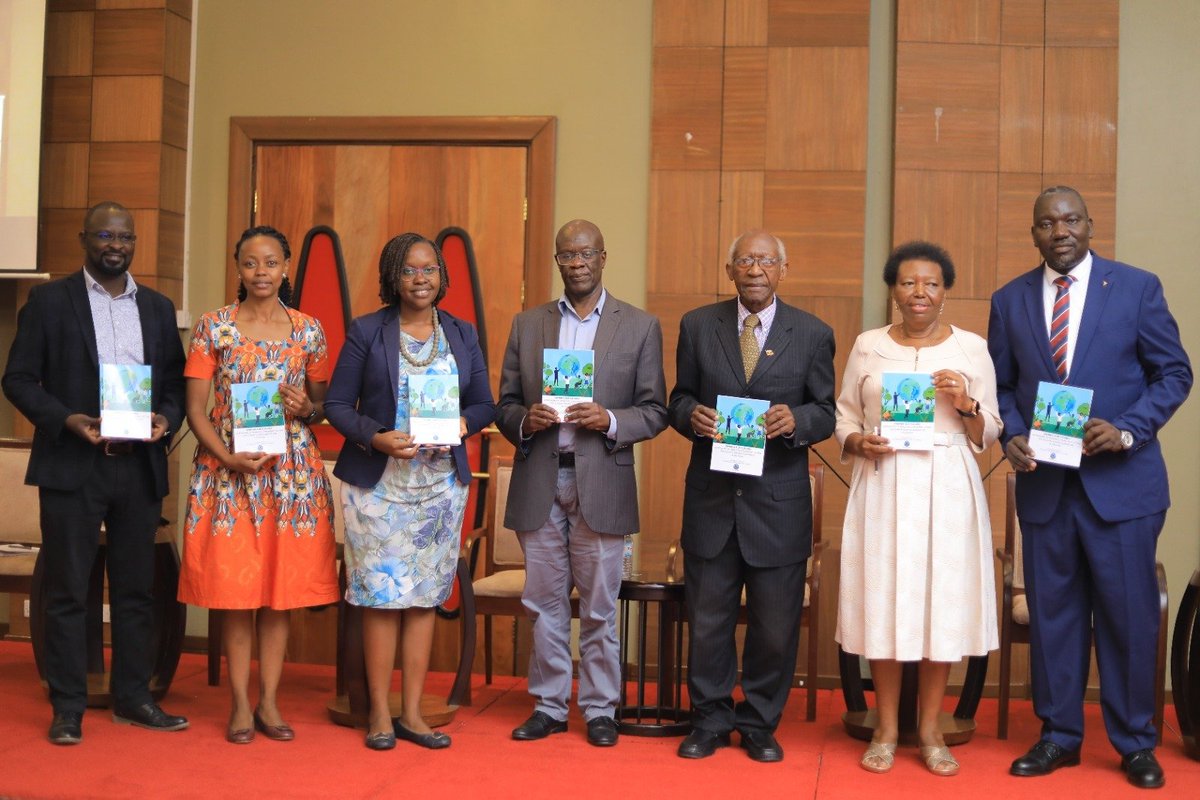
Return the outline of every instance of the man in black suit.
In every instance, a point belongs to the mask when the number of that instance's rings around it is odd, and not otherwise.
[[[783,242],[765,231],[749,231],[733,241],[725,271],[737,288],[738,298],[695,309],[682,318],[677,353],[677,381],[669,401],[670,424],[693,443],[686,481],[682,538],[690,640],[688,680],[694,730],[678,748],[681,758],[703,758],[729,743],[729,732],[736,727],[751,759],[778,762],[784,755],[773,734],[781,718],[794,673],[807,560],[812,548],[808,446],[830,436],[834,428],[833,330],[814,316],[777,300],[776,289],[788,266]],[[755,477],[709,470],[713,439],[717,434],[717,394],[768,400],[763,476]],[[743,701],[734,706],[732,694],[738,670],[734,636],[744,586],[748,611],[742,674]]]
[[[26,482],[39,488],[46,598],[44,669],[54,713],[48,739],[56,744],[78,744],[87,695],[85,618],[89,576],[98,551],[101,523],[105,526],[113,645],[111,676],[114,721],[156,730],[186,729],[187,719],[166,714],[151,698],[154,542],[168,485],[166,447],[184,417],[183,349],[176,329],[174,306],[168,298],[134,282],[128,272],[137,241],[132,216],[121,205],[107,201],[88,210],[79,237],[85,256],[83,270],[33,289],[21,313],[2,383],[5,395],[35,426]],[[143,364],[152,367],[152,433],[146,441],[112,441],[100,437],[100,364]]]

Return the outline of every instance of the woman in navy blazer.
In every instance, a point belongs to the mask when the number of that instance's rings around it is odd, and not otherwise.
[[[342,505],[346,527],[347,602],[364,607],[364,645],[370,705],[367,747],[380,750],[393,748],[398,737],[432,749],[448,747],[449,736],[433,732],[421,717],[419,705],[432,646],[435,607],[448,599],[454,576],[467,491],[471,476],[464,443],[446,447],[420,447],[409,433],[409,386],[412,375],[446,376],[441,384],[457,382],[460,439],[473,435],[493,421],[495,408],[486,366],[474,327],[436,308],[450,284],[445,263],[434,243],[413,232],[389,240],[380,257],[380,297],[386,307],[353,321],[333,374],[324,407],[329,422],[347,438],[333,473],[343,481]],[[392,719],[388,699],[400,620],[403,624],[402,714]]]

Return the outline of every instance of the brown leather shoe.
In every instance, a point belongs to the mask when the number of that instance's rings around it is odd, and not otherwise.
[[[268,738],[275,741],[292,741],[295,737],[294,730],[285,723],[275,726],[269,725],[264,722],[257,708],[253,714],[254,725],[257,730],[262,733]]]
[[[234,744],[249,744],[254,740],[255,736],[254,730],[250,728],[236,730],[228,729],[225,737],[227,742]]]

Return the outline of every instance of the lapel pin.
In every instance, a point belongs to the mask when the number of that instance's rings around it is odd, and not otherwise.
[[[773,350],[769,349],[768,349],[764,351],[765,355],[769,357],[774,355],[774,354]]]
[[[1103,280],[1102,283],[1102,287],[1107,287],[1108,283],[1108,281],[1107,280]]]

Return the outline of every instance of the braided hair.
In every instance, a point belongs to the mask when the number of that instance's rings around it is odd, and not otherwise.
[[[267,236],[275,239],[280,243],[285,261],[290,260],[291,252],[287,238],[283,233],[273,227],[266,225],[260,225],[246,229],[236,244],[233,255],[236,264],[238,261],[241,247],[247,240],[260,236]],[[279,290],[279,298],[284,305],[290,305],[292,289],[289,278],[285,275]],[[247,291],[243,283],[239,282],[237,297],[238,302],[243,301],[247,298]]]
[[[439,268],[440,284],[433,302],[435,306],[443,299],[449,287],[449,279],[448,270],[441,251],[434,242],[416,233],[408,232],[394,237],[383,247],[379,261],[380,301],[387,306],[399,305],[401,298],[397,289],[401,281],[401,270],[412,247],[421,243],[427,244],[433,249]]]

